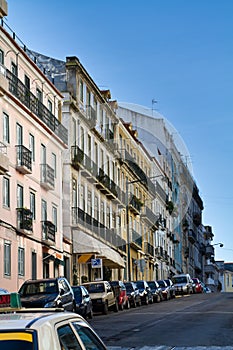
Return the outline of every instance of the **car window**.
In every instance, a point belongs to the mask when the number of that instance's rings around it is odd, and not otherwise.
[[[75,297],[82,297],[82,292],[81,288],[77,287],[78,288],[72,288],[74,293]]]
[[[87,350],[105,350],[105,348],[104,346],[90,328],[86,327],[83,325],[81,325],[76,322],[74,322],[73,325],[75,329],[80,337],[84,345]]]
[[[60,279],[59,282],[60,289],[63,289],[65,293],[68,293],[69,291],[69,287],[65,280],[64,279]]]
[[[89,292],[90,293],[100,293],[104,292],[104,287],[103,283],[93,283],[95,284],[90,284],[85,286]]]
[[[60,344],[60,349],[63,350],[81,350],[82,348],[77,339],[73,331],[69,325],[65,325],[63,326],[58,328],[57,331]]]

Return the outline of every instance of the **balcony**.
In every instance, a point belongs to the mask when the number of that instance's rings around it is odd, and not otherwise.
[[[40,167],[41,174],[40,175],[40,185],[46,190],[53,190],[55,186],[55,182],[54,169],[49,166],[48,164],[41,164]]]
[[[138,232],[133,229],[131,229],[131,233],[130,237],[131,237],[130,241],[130,245],[137,249],[139,248],[142,249],[142,237]]]
[[[90,106],[86,106],[86,119],[88,122],[91,128],[94,128],[96,124],[97,116],[96,118],[96,113],[95,109],[92,106],[88,105]]]
[[[32,234],[33,228],[33,214],[29,209],[23,208],[17,208],[17,227],[20,232],[27,234]]]
[[[144,211],[142,215],[142,216],[144,219],[144,220],[148,221],[152,228],[157,229],[157,226],[158,216],[154,214],[152,210],[146,206],[144,206]]]
[[[196,241],[196,235],[194,231],[190,229],[189,231],[188,229],[188,239],[193,245]]]
[[[116,229],[112,229],[108,228],[100,222],[95,218],[90,215],[80,208],[78,207],[73,207],[72,210],[72,224],[81,226],[84,230],[89,230],[100,238],[109,243],[123,252],[126,252],[126,242],[116,231]]]
[[[214,247],[211,245],[207,245],[205,248],[205,255],[208,257],[216,255],[215,254]]]
[[[130,195],[131,199],[129,203],[129,209],[134,212],[135,216],[136,215],[140,214],[142,206],[143,206],[143,204],[140,200],[139,198],[134,195],[130,194],[132,195]]]
[[[84,155],[84,151],[82,150],[77,146],[71,146],[71,163],[73,167],[77,170],[79,170],[81,165],[83,165]]]
[[[112,199],[116,198],[118,194],[116,184],[110,179],[108,175],[104,173],[104,171],[100,168],[99,167],[99,172],[97,176],[98,183],[96,183],[96,187],[110,199]]]
[[[156,183],[156,192],[162,200],[166,203],[167,197],[166,193],[157,181]]]
[[[212,264],[206,264],[204,267],[204,273],[208,274],[212,274],[215,273],[215,266]]]
[[[144,250],[145,254],[146,254],[150,255],[154,257],[154,246],[147,242],[144,242]]]
[[[155,257],[156,255],[159,259],[163,258],[164,254],[163,252],[163,248],[160,246],[161,247],[156,247],[155,250]]]
[[[5,173],[9,171],[9,159],[7,155],[7,148],[4,144],[0,142],[0,175],[2,175],[7,174]]]
[[[50,246],[55,244],[55,233],[56,229],[54,224],[52,222],[48,221],[42,221],[42,242]]]
[[[50,111],[43,103],[39,101],[37,97],[31,93],[23,83],[10,71],[6,68],[6,77],[9,81],[8,86],[8,91],[11,93],[35,115],[51,130],[66,144],[68,144],[68,131]]]
[[[32,172],[32,155],[31,151],[24,146],[22,145],[17,145],[16,148],[16,168],[20,173],[25,174],[31,174]]]

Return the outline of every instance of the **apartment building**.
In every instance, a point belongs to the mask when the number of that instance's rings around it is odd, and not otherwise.
[[[0,275],[1,285],[10,291],[17,291],[24,280],[45,277],[52,277],[68,273],[71,264],[70,243],[63,241],[62,212],[62,152],[66,149],[68,142],[68,136],[67,129],[62,125],[61,110],[62,95],[42,72],[28,55],[26,47],[2,19],[0,29],[0,116],[1,122],[0,137],[0,254],[2,261],[0,265]]]

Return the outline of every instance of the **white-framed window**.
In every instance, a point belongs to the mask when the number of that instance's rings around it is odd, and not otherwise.
[[[79,97],[81,102],[85,101],[84,100],[84,88],[82,79],[80,79],[79,82]]]
[[[22,186],[18,184],[17,187],[17,207],[19,208],[23,208],[23,204],[24,200],[23,195],[23,186]]]
[[[37,219],[36,218],[36,206],[35,193],[34,191],[30,191],[30,210],[32,213],[33,220]]]
[[[1,48],[0,50],[0,64],[3,65],[4,65],[4,52]]]
[[[52,207],[52,221],[55,226],[55,230],[57,233],[57,208],[54,204]]]
[[[3,115],[3,142],[8,143],[10,143],[10,137],[9,120],[9,115],[4,112]]]
[[[54,178],[58,177],[56,176],[57,174],[57,158],[55,153],[52,153],[52,167],[54,171]]]
[[[87,197],[87,212],[91,217],[92,211],[92,195],[91,191],[88,190]]]
[[[3,206],[9,208],[10,206],[10,179],[7,177],[3,177],[3,196],[2,201],[3,199]]]
[[[7,276],[11,276],[11,243],[12,242],[4,240],[4,275]]]
[[[35,139],[34,134],[33,136],[30,132],[29,137],[29,150],[31,151],[32,161],[35,161]]]
[[[48,109],[52,114],[53,110],[53,104],[51,100],[49,98],[48,101]]]
[[[77,180],[74,178],[72,178],[72,206],[73,208],[77,208]]]
[[[20,276],[24,276],[25,274],[25,252],[24,248],[19,247],[18,250],[18,275]]]

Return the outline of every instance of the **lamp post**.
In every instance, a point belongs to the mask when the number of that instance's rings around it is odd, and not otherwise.
[[[218,246],[222,247],[225,245],[223,243],[218,243],[211,245],[213,246],[220,245]]]
[[[138,183],[142,183],[146,181],[142,179],[141,179],[130,181],[129,182],[126,178],[126,221],[127,239],[127,277],[128,281],[131,281],[131,263],[130,244],[130,237],[129,218],[129,185],[131,184]],[[155,176],[149,177],[148,178],[148,179],[152,179],[160,177],[166,178],[163,174]]]

